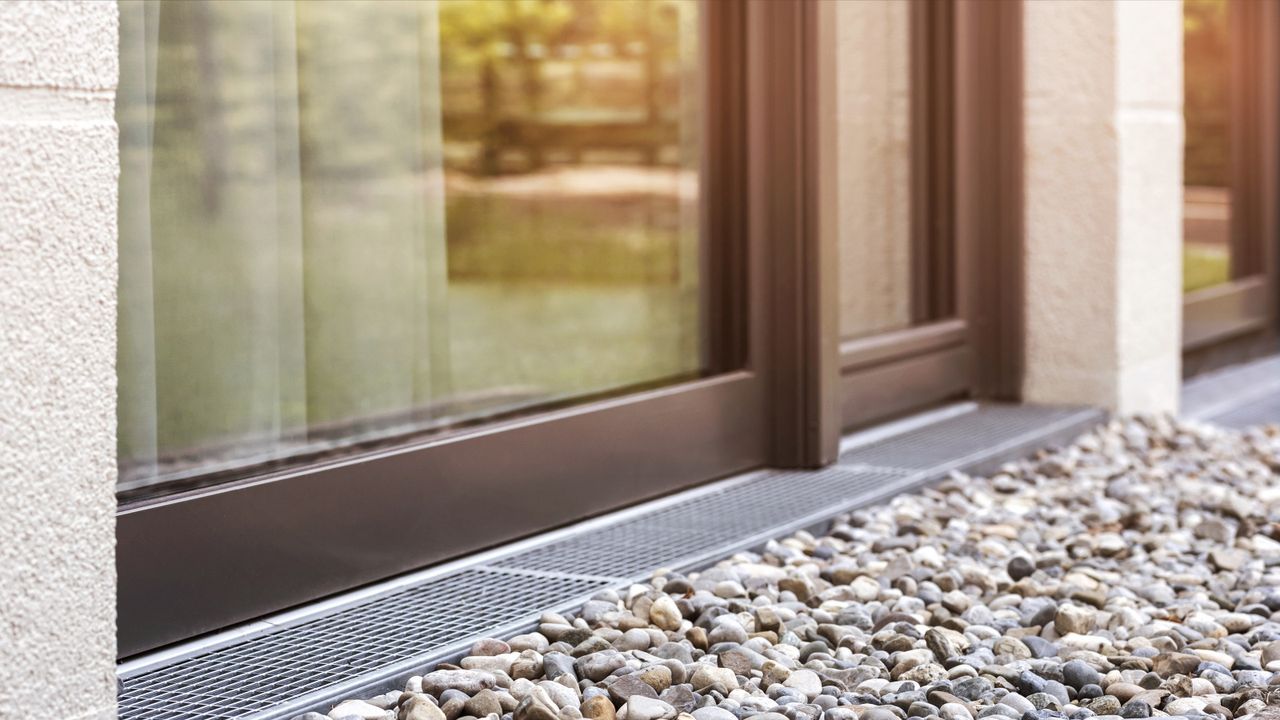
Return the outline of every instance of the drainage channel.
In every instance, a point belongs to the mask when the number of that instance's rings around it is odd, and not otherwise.
[[[122,720],[176,719],[203,720],[286,720],[311,709],[323,712],[340,700],[400,688],[408,678],[437,663],[459,658],[477,637],[510,635],[534,629],[542,611],[572,611],[600,590],[646,580],[657,567],[689,572],[800,529],[822,530],[839,514],[918,488],[956,471],[981,473],[1043,447],[1062,444],[1106,416],[1095,409],[962,403],[846,438],[837,464],[816,471],[760,471],[730,478],[354,592],[193,643],[141,657],[119,666],[118,717]]]

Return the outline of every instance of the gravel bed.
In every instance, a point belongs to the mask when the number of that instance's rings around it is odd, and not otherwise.
[[[404,691],[339,704],[328,715],[306,714],[304,720],[452,720],[476,718],[511,720],[785,720],[891,720],[914,717],[948,720],[1182,716],[1236,718],[1280,717],[1280,426],[1239,432],[1164,418],[1116,420],[1081,437],[1070,447],[1007,466],[991,478],[953,477],[939,485],[839,519],[823,538],[800,533],[687,576],[658,571],[648,583],[598,594],[575,616],[545,614],[536,633],[477,641],[468,657],[411,679]]]

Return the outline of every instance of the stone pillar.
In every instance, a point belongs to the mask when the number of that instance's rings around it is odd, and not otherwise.
[[[115,420],[117,135],[112,111],[117,77],[117,3],[43,0],[0,1],[0,506],[0,717],[115,718],[115,583],[114,550]]]
[[[1122,412],[1176,410],[1180,385],[1181,287],[1182,100],[1181,3],[1176,0],[1075,2],[1070,0],[1036,0],[1025,3],[1026,363],[1024,398],[1029,402],[1094,404]]]

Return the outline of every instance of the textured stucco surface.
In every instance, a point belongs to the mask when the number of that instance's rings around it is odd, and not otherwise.
[[[0,4],[0,86],[54,87],[76,89],[114,90],[118,78],[117,26],[118,11],[116,2],[109,0],[6,0]]]
[[[1025,4],[1026,310],[1027,369],[1023,395],[1028,401],[1095,404],[1123,412],[1176,410],[1180,380],[1182,87],[1181,78],[1181,6],[1176,0],[1143,2],[1043,0]]]
[[[116,3],[0,2],[0,539],[0,718],[114,718],[115,594],[114,550],[116,213],[117,142],[112,107],[116,70]]]

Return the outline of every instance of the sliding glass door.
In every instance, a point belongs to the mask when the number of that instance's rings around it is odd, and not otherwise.
[[[1275,3],[1240,0],[1185,0],[1184,5],[1184,106],[1185,122],[1183,226],[1184,368],[1187,375],[1276,349],[1277,330],[1276,258],[1280,243],[1277,206],[1280,202],[1280,146],[1277,142],[1280,108],[1280,12]]]
[[[120,385],[120,472],[117,547],[120,655],[134,654],[753,467],[815,467],[835,460],[841,430],[953,397],[1006,395],[1009,315],[1018,242],[1018,3],[800,3],[727,0],[323,0],[165,3],[121,2]]]
[[[125,656],[688,485],[770,463],[764,257],[768,235],[750,228],[746,117],[763,126],[791,110],[756,107],[778,99],[748,95],[747,4],[690,0],[503,0],[160,2],[121,2],[120,383],[118,544],[120,651]],[[801,53],[791,39],[762,53]],[[769,10],[801,17],[798,7]]]
[[[124,497],[150,496],[255,471],[265,464],[335,456],[356,448],[707,375],[701,215],[705,110],[698,4],[692,0],[544,4],[453,0],[437,3],[307,2],[194,2],[124,6],[124,85],[118,110],[122,130],[121,491]]]

